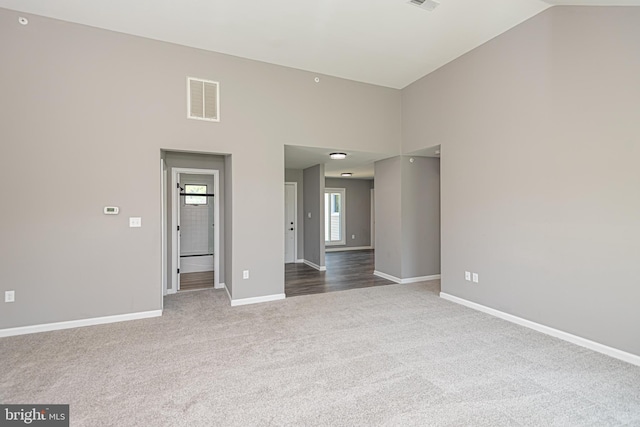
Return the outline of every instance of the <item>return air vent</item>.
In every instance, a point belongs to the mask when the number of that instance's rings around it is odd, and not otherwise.
[[[409,3],[429,11],[433,11],[434,9],[440,5],[441,4],[433,0],[410,0]]]
[[[188,118],[193,119],[219,122],[219,82],[199,79],[189,77],[187,80],[188,84]]]

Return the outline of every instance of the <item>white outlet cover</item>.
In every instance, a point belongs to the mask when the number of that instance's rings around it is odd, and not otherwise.
[[[249,270],[244,270],[243,273],[243,279],[249,279]]]
[[[471,281],[471,273],[467,271],[465,271],[465,280],[467,281]]]
[[[479,277],[477,273],[473,273],[473,281],[474,283],[478,283],[479,281]]]
[[[15,291],[11,290],[12,291],[5,291],[5,302],[7,303],[14,302],[15,300]]]

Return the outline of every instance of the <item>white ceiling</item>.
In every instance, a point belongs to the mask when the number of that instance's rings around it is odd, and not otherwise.
[[[540,0],[441,0],[441,5],[433,12],[423,10],[402,0],[280,0],[258,1],[218,0],[0,0],[1,7],[204,49],[388,87],[401,88],[545,9],[551,6]]]
[[[439,0],[441,5],[432,12],[410,5],[407,0],[280,0],[258,1],[217,0],[0,0],[1,7],[155,39],[384,86],[401,88],[555,4],[588,5],[640,5],[640,0],[481,0]]]
[[[336,149],[319,148],[313,147],[291,146],[285,145],[285,168],[290,169],[304,169],[319,164],[325,164],[325,177],[341,177],[341,173],[346,172],[350,172],[354,174],[350,179],[374,179],[374,163],[379,160],[399,155],[397,154],[386,154]],[[440,158],[440,145],[435,146],[405,154],[410,156],[433,157]],[[333,152],[343,152],[347,154],[347,158],[342,160],[332,160],[328,155]]]
[[[285,146],[285,168],[290,169],[304,169],[319,164],[325,164],[325,177],[340,177],[342,172],[349,172],[353,173],[352,179],[372,179],[374,176],[374,162],[386,158],[391,157],[394,155],[376,153],[360,152],[348,150],[319,148],[312,147],[290,146]],[[342,152],[347,153],[347,158],[342,160],[332,160],[328,155],[333,152]]]

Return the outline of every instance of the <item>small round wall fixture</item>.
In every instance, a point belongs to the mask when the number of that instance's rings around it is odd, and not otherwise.
[[[351,177],[353,174],[350,172],[345,172],[340,174],[342,175],[340,176],[345,177]]]
[[[336,160],[338,160],[345,159],[347,155],[346,153],[338,152],[333,152],[335,153],[330,153],[330,158]]]
[[[20,17],[19,16],[18,21],[21,25],[27,25],[28,23],[28,19],[24,17]]]

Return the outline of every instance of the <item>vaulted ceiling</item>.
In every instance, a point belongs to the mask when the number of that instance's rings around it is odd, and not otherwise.
[[[313,1],[285,0],[251,1],[223,0],[0,0],[0,7],[203,49],[393,88],[401,88],[555,4],[640,4],[640,0],[606,1],[584,0],[575,1],[563,0],[438,0],[440,4],[434,11],[428,11],[408,3],[408,0],[317,0]]]

